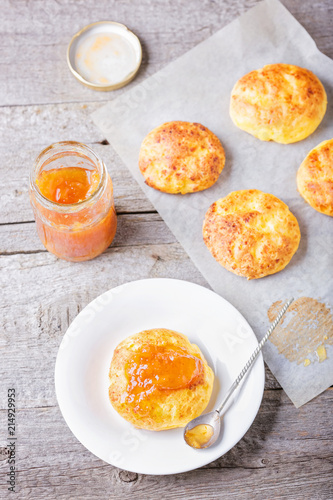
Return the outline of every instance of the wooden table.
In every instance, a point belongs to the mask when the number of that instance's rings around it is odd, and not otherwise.
[[[106,499],[271,499],[333,499],[333,477],[332,388],[297,411],[267,368],[266,385],[262,405],[253,425],[240,442],[224,456],[199,470],[172,476],[150,476],[127,472],[106,464],[87,451],[76,439],[66,425],[57,406],[54,385],[54,364],[61,339],[71,321],[84,306],[104,291],[127,281],[151,277],[171,277],[208,285],[143,194],[125,167],[90,118],[90,113],[123,91],[100,93],[87,89],[75,80],[67,68],[66,47],[73,34],[84,25],[97,20],[109,19],[125,23],[139,35],[143,45],[144,55],[142,67],[134,85],[200,42],[258,2],[254,0],[132,1],[54,0],[2,0],[1,5],[1,70],[0,74],[1,110],[0,242],[1,288],[1,426],[0,439],[1,477],[0,498],[79,500]],[[114,183],[119,228],[114,243],[101,257],[89,262],[74,264],[59,260],[46,251],[38,239],[28,196],[28,175],[34,159],[43,148],[55,141],[77,140],[92,146],[105,160]],[[331,1],[314,2],[299,0],[283,0],[286,6],[310,33],[322,51],[333,58],[332,24],[333,6]],[[8,491],[7,391],[10,387],[16,389],[17,444],[16,449],[16,496]]]

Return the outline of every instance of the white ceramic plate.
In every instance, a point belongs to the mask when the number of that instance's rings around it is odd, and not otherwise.
[[[108,463],[133,472],[148,474],[174,474],[194,469],[212,462],[232,448],[244,435],[254,420],[261,403],[264,386],[264,367],[261,354],[232,401],[223,419],[222,436],[214,446],[205,450],[195,450],[186,445],[183,439],[183,429],[177,429],[155,432],[136,429],[118,415],[108,400],[108,371],[114,348],[126,337],[145,329],[162,327],[181,332],[200,347],[216,377],[213,393],[207,412],[216,407],[258,344],[253,331],[240,313],[224,299],[210,290],[192,283],[170,279],[148,279],[128,283],[108,291],[91,302],[75,319],[64,336],[57,357],[55,371],[55,382],[57,399],[66,423],[80,442],[95,455]]]

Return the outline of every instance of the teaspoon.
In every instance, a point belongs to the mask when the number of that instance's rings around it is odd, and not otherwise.
[[[235,390],[239,385],[244,376],[253,365],[264,345],[294,299],[292,298],[285,303],[285,304],[261,341],[228,391],[220,406],[215,410],[209,413],[200,416],[190,421],[186,426],[184,430],[184,438],[187,444],[192,447],[198,449],[207,448],[213,445],[219,437],[221,426],[220,420],[222,415],[222,412],[227,402]]]

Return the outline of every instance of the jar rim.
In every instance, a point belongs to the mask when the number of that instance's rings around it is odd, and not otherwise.
[[[52,144],[42,150],[37,157],[30,172],[30,187],[39,202],[49,209],[60,213],[67,212],[77,212],[84,208],[97,198],[101,193],[105,184],[106,174],[106,168],[104,163],[97,153],[84,143],[73,141],[61,141]],[[55,148],[64,148],[63,150],[64,154],[68,148],[67,152],[73,152],[77,151],[82,153],[87,152],[93,157],[92,160],[101,171],[99,182],[95,190],[86,199],[70,204],[66,204],[53,201],[43,195],[35,181],[36,181],[37,176],[35,176],[36,172],[45,162],[48,159],[46,155],[50,152],[57,149]]]

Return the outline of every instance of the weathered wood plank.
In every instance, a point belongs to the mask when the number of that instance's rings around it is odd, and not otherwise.
[[[175,243],[176,239],[159,215],[155,213],[148,213],[144,214],[119,214],[117,220],[117,233],[111,247],[127,247],[141,245],[153,245]],[[37,234],[35,222],[30,223],[26,223],[10,224],[0,225],[0,255],[9,255],[17,253],[30,253],[46,251]]]
[[[134,6],[129,0],[122,2],[99,2],[94,4],[83,2],[74,2],[69,5],[61,2],[43,2],[39,0],[25,4],[10,4],[4,1],[2,16],[6,21],[6,29],[2,33],[1,45],[4,49],[2,59],[4,68],[1,84],[5,90],[2,103],[9,104],[18,104],[97,100],[104,101],[113,98],[123,90],[107,94],[95,92],[85,87],[75,80],[67,67],[66,56],[67,45],[74,33],[87,24],[99,19],[109,19],[124,23],[136,32],[142,41],[144,54],[142,67],[136,81],[141,80],[207,37],[210,33],[221,27],[221,21],[216,13],[216,5],[206,0],[202,4],[200,12],[181,2],[174,3],[169,1],[160,4],[138,3]],[[247,8],[234,6],[231,1],[227,3],[232,5],[221,6],[223,13],[223,25]],[[17,67],[20,67],[20,79],[17,78]],[[254,0],[249,5],[256,4]],[[47,29],[52,24],[52,30]],[[184,25],[186,19],[186,30]]]
[[[1,324],[1,347],[6,353],[1,362],[1,384],[15,384],[20,395],[20,405],[26,407],[56,405],[54,389],[53,373],[56,354],[63,335],[79,310],[96,297],[108,289],[128,281],[152,277],[164,277],[186,279],[204,285],[205,281],[178,243],[171,243],[162,245],[140,245],[129,247],[112,247],[106,252],[92,261],[73,264],[59,259],[47,252],[31,254],[20,254],[0,257],[0,290],[5,291],[1,296],[0,306]],[[1,408],[5,408],[5,392],[0,391]]]
[[[109,19],[124,23],[136,32],[142,41],[144,52],[142,68],[136,80],[131,85],[135,84],[194,46],[256,4],[259,0],[230,0],[215,2],[204,0],[196,4],[180,1],[149,2],[113,1],[88,2],[80,1],[73,2],[36,0],[25,2],[12,2],[5,0],[1,4],[2,27],[0,37],[0,43],[2,48],[1,59],[0,86],[3,90],[1,97],[1,105],[35,104],[76,101],[105,101],[113,98],[124,90],[116,91],[108,94],[95,92],[86,88],[74,79],[67,66],[66,57],[67,46],[74,33],[87,24],[97,20]],[[333,51],[330,38],[332,7],[330,0],[305,4],[300,0],[283,0],[285,5],[305,27],[314,38],[320,49],[332,57]]]
[[[281,498],[304,499],[304,490],[307,498],[330,499],[333,493],[332,474],[332,415],[329,409],[333,402],[333,390],[329,390],[297,411],[282,391],[265,391],[263,403],[253,424],[242,440],[225,455],[214,462],[198,470],[174,476],[153,476],[129,473],[105,464],[85,449],[71,433],[65,424],[58,408],[41,408],[20,410],[17,415],[18,425],[18,485],[20,498],[31,499],[41,498],[60,499],[78,498],[83,499],[149,499],[164,498],[193,500],[198,499],[250,499],[254,498],[271,499]],[[7,465],[5,461],[6,449],[2,449],[0,469],[0,477],[4,477]],[[318,443],[320,443],[320,456],[318,452]],[[314,412],[317,418],[313,421]]]
[[[42,150],[52,143],[67,140],[76,140],[90,145],[103,159],[110,173],[114,186],[114,192],[117,211],[124,212],[137,212],[155,210],[147,199],[126,167],[110,145],[102,145],[103,137],[91,120],[89,114],[101,104],[94,103],[89,105],[73,104],[42,106],[25,106],[0,109],[0,114],[3,119],[0,123],[0,132],[2,139],[0,143],[1,160],[0,167],[0,224],[34,220],[29,200],[29,175],[35,159]]]

